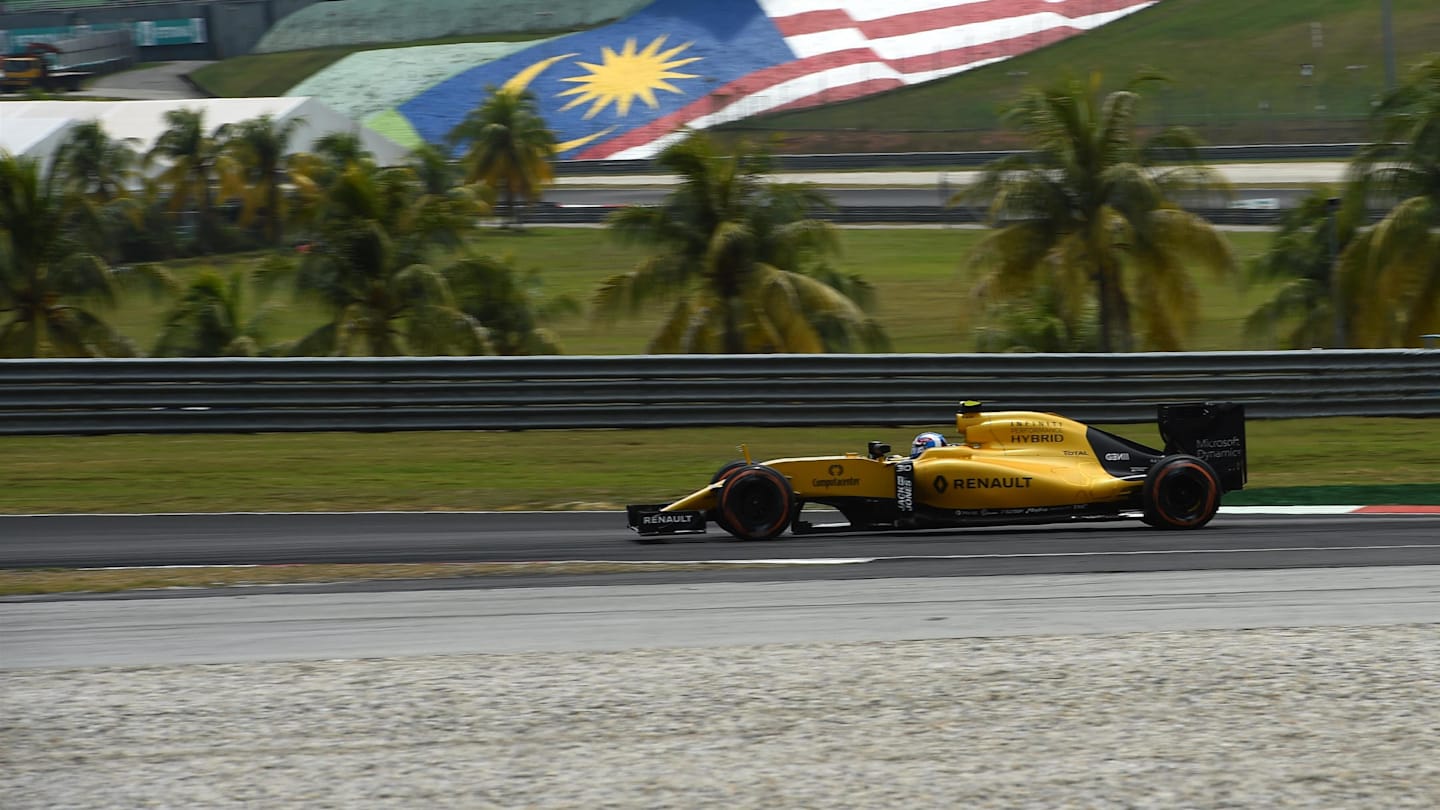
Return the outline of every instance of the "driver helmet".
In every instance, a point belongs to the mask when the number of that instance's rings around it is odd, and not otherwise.
[[[917,435],[912,444],[911,458],[917,457],[927,449],[945,446],[947,443],[943,436],[938,433],[932,432],[924,432]]]

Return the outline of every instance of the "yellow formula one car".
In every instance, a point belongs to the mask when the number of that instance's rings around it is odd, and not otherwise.
[[[1215,402],[1159,405],[1158,422],[1165,449],[1157,450],[1053,413],[1020,411],[982,412],[979,403],[965,402],[956,418],[957,438],[951,443],[936,433],[921,433],[909,456],[891,454],[890,445],[871,441],[866,454],[774,459],[758,464],[738,460],[722,467],[708,485],[672,503],[627,506],[628,523],[644,543],[666,535],[704,532],[709,521],[741,540],[771,540],[789,528],[796,534],[836,531],[882,531],[1137,517],[1156,528],[1193,529],[1206,525],[1217,512],[1223,492],[1243,489],[1247,476],[1243,405]],[[801,517],[806,505],[828,506],[845,517],[846,523],[814,524]]]

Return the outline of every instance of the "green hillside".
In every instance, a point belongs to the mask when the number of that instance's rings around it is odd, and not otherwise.
[[[1111,87],[1150,67],[1171,77],[1172,84],[1150,90],[1143,120],[1152,125],[1182,124],[1196,128],[1211,143],[1298,142],[1341,142],[1366,138],[1365,115],[1385,86],[1380,3],[1349,0],[1256,3],[1251,0],[1161,0],[1156,6],[1048,48],[950,78],[857,101],[737,122],[722,130],[735,133],[784,132],[787,136],[786,152],[992,149],[1016,146],[1012,136],[999,129],[997,107],[1014,99],[1020,89],[1071,73],[1100,72]],[[208,66],[192,77],[209,91],[219,96],[280,94],[347,54],[367,49],[364,45],[245,56]],[[1392,0],[1394,41],[1399,73],[1430,51],[1440,50],[1440,4],[1430,0]],[[468,41],[521,41],[539,36],[533,32],[504,35],[473,35],[410,44]],[[1313,66],[1308,76],[1302,75],[1302,65]]]
[[[1098,70],[1111,88],[1148,67],[1168,75],[1171,85],[1149,91],[1143,116],[1146,123],[1195,127],[1212,143],[1295,142],[1342,142],[1366,137],[1364,121],[1372,102],[1385,88],[1381,3],[1332,0],[1257,3],[1252,0],[1162,0],[1157,5],[1092,32],[1016,58],[928,84],[829,107],[751,119],[727,126],[726,131],[781,131],[790,135],[788,150],[892,151],[1008,148],[1016,143],[1009,134],[998,131],[997,108],[1026,86],[1046,83],[1067,74],[1085,75]],[[1430,0],[1393,0],[1393,30],[1399,75],[1426,53],[1440,50],[1440,4]],[[1302,65],[1312,65],[1311,76],[1302,76]]]

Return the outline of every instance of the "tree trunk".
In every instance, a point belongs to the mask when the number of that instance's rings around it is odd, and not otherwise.
[[[1096,270],[1099,304],[1100,332],[1100,351],[1105,352],[1133,352],[1133,337],[1130,314],[1119,266],[1115,262],[1102,260]]]
[[[209,253],[213,247],[213,239],[216,229],[214,223],[211,199],[212,195],[208,176],[202,172],[197,178],[200,188],[199,223],[197,229],[197,234],[202,252]]]
[[[1111,326],[1109,314],[1110,301],[1109,280],[1102,267],[1097,267],[1094,272],[1094,279],[1097,286],[1097,296],[1099,307],[1098,317],[1099,321],[1098,350],[1103,353],[1109,353],[1113,351],[1111,336]]]
[[[277,177],[272,176],[267,190],[267,216],[272,244],[278,246],[282,244],[284,223],[280,211],[280,198],[279,181]]]
[[[744,347],[739,330],[736,314],[735,301],[733,297],[728,296],[723,299],[725,308],[724,327],[725,332],[724,337],[725,353],[730,354],[736,354],[743,353]]]

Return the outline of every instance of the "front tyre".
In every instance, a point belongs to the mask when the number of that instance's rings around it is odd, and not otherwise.
[[[711,485],[726,480],[739,470],[751,465],[743,460],[733,460],[723,465],[711,478]],[[706,518],[728,533],[735,535],[736,533],[725,521],[718,508],[707,510]]]
[[[779,536],[790,523],[794,515],[796,506],[793,490],[787,478],[772,468],[761,465],[747,465],[732,472],[726,477],[717,502],[717,524],[736,537],[745,540],[767,540]]]
[[[1204,526],[1214,517],[1220,505],[1221,489],[1216,472],[1204,460],[1186,455],[1175,455],[1164,458],[1151,469],[1141,490],[1141,502],[1144,522],[1152,527],[1168,529],[1196,529]]]

